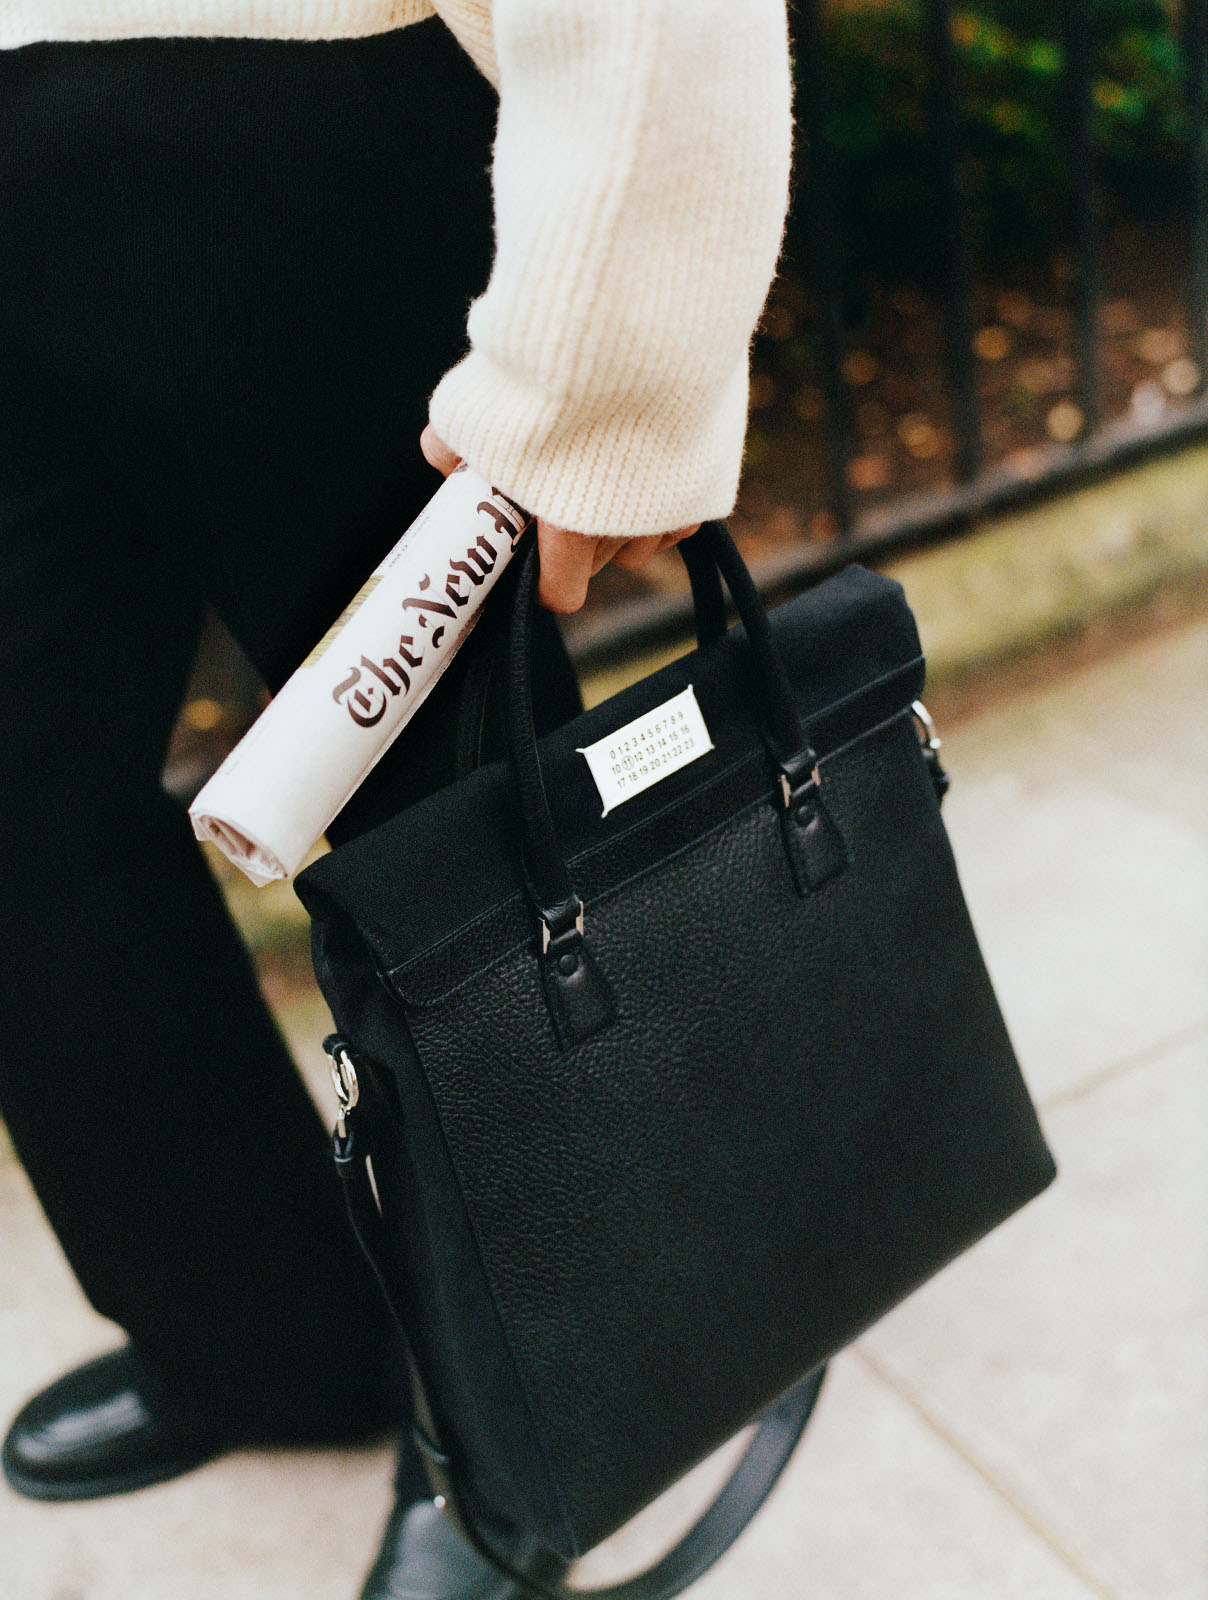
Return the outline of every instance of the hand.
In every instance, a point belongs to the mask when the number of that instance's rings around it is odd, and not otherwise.
[[[644,566],[658,551],[669,548],[696,531],[699,523],[662,534],[627,538],[586,535],[559,527],[539,517],[537,527],[540,567],[538,600],[549,610],[567,615],[579,609],[585,600],[589,579],[610,561],[630,571]],[[428,462],[447,477],[460,463],[460,458],[443,442],[429,423],[421,434],[420,447]]]

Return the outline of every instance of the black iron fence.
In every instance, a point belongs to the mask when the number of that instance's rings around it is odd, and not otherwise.
[[[1037,249],[1060,252],[1064,265],[1069,377],[1060,435],[1039,448],[998,459],[986,449],[983,386],[979,380],[977,247],[966,180],[968,67],[955,48],[969,18],[946,0],[883,0],[913,11],[922,113],[917,190],[933,246],[927,270],[938,335],[949,434],[944,482],[870,498],[853,485],[853,454],[858,448],[849,302],[858,268],[841,246],[850,199],[834,131],[830,21],[848,0],[795,0],[791,8],[797,76],[798,178],[789,249],[806,298],[814,403],[808,445],[817,458],[812,506],[797,506],[802,535],[764,543],[750,559],[769,596],[804,586],[847,562],[953,534],[985,516],[1020,507],[1208,432],[1208,0],[1151,5],[1170,38],[1157,41],[1156,57],[1168,65],[1166,123],[1178,123],[1175,183],[1178,199],[1161,248],[1175,255],[1182,355],[1176,403],[1107,410],[1103,384],[1104,236],[1096,118],[1107,97],[1099,75],[1101,36],[1107,23],[1130,39],[1118,0],[1068,0],[1047,9],[1053,84],[1051,114],[1061,201]],[[689,620],[687,594],[667,586],[572,620],[572,648],[586,663],[671,636]],[[858,0],[874,16],[882,0]]]

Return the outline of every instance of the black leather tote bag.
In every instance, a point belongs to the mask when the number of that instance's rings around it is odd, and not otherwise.
[[[912,712],[925,672],[913,619],[897,583],[853,567],[766,615],[725,529],[710,523],[682,547],[693,582],[701,647],[538,740],[533,729],[530,635],[537,570],[535,541],[520,549],[493,613],[505,636],[500,683],[508,751],[310,866],[296,885],[312,918],[315,968],[339,1033],[330,1043],[344,1110],[336,1142],[358,1230],[408,1337],[418,1390],[419,1435],[437,1487],[478,1546],[493,1550],[492,1529],[521,1528],[566,1560],[598,1543],[727,1438],[761,1415],[765,1421],[730,1487],[680,1556],[637,1596],[680,1588],[730,1541],[773,1482],[812,1406],[822,1364],[911,1291],[1045,1187],[1055,1174],[970,925],[938,804],[945,780]],[[743,623],[726,633],[718,571],[723,572]]]

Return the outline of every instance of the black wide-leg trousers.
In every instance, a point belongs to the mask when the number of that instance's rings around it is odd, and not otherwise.
[[[323,42],[173,40],[37,45],[0,54],[0,1111],[69,1261],[95,1308],[121,1325],[168,1388],[243,1427],[319,1429],[378,1407],[387,1328],[341,1212],[323,1130],[261,999],[250,964],[177,804],[161,790],[161,769],[207,603],[216,609],[271,688],[283,681],[437,485],[416,446],[432,386],[463,350],[465,309],[490,271],[492,93],[438,22],[366,40]],[[440,776],[439,754],[415,739],[379,768],[361,816],[404,802]]]

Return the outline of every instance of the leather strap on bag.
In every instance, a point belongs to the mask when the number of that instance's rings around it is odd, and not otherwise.
[[[505,694],[504,707],[507,747],[519,798],[523,854],[531,899],[550,931],[581,916],[582,909],[559,846],[542,775],[533,712],[532,679],[532,620],[539,570],[538,546],[531,529],[518,546],[513,560],[517,570],[511,594],[511,620],[504,641]],[[817,759],[801,721],[789,681],[773,643],[767,616],[746,566],[722,524],[708,522],[678,547],[690,574],[700,638],[714,637],[725,620],[718,575],[724,577],[746,631],[751,665],[751,694],[763,737],[780,772],[787,796],[801,787],[816,786]]]
[[[504,717],[507,750],[519,803],[521,855],[528,894],[541,928],[537,968],[550,1019],[560,1049],[569,1050],[607,1029],[616,1020],[616,1005],[606,976],[597,962],[585,924],[585,911],[559,844],[542,772],[533,711],[532,626],[540,558],[532,529],[517,547],[515,579],[510,583],[510,625],[503,639]],[[788,867],[798,894],[806,897],[824,886],[847,866],[847,848],[823,795],[818,759],[800,717],[790,682],[774,644],[768,619],[750,575],[726,529],[719,523],[707,523],[679,546],[691,576],[700,638],[710,637],[725,619],[718,574],[725,580],[745,629],[749,672],[748,694],[778,780],[779,824]]]
[[[403,1287],[393,1267],[382,1218],[367,1163],[372,1160],[374,1105],[358,1106],[361,1086],[368,1090],[373,1079],[363,1063],[359,1076],[347,1041],[333,1035],[323,1042],[331,1061],[341,1110],[333,1141],[335,1159],[354,1232],[376,1276],[400,1334],[412,1389],[416,1440],[437,1497],[455,1525],[482,1558],[532,1600],[671,1600],[704,1574],[729,1550],[767,1499],[788,1462],[812,1414],[827,1369],[820,1366],[765,1411],[737,1467],[709,1507],[681,1540],[647,1571],[615,1585],[585,1590],[561,1583],[547,1584],[517,1569],[497,1553],[468,1512],[458,1490],[452,1457],[444,1448],[408,1334],[410,1315]]]

